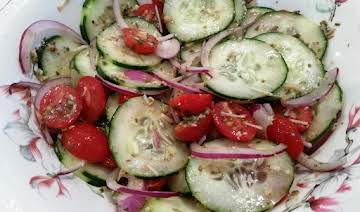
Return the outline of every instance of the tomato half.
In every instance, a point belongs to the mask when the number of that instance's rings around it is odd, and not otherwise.
[[[149,191],[160,191],[164,188],[167,183],[167,179],[165,178],[159,178],[157,179],[150,179],[144,180],[145,185],[145,189]]]
[[[85,76],[87,77],[82,77],[79,81],[77,86],[77,90],[78,94],[82,97],[83,103],[83,109],[81,115],[83,119],[87,122],[92,123],[94,123],[101,117],[105,110],[106,98],[105,91],[101,82],[95,78],[90,76]]]
[[[212,96],[208,94],[195,94],[185,93],[170,99],[169,104],[171,107],[177,110],[184,115],[195,114],[197,114],[205,112],[212,104]]]
[[[190,118],[186,118],[189,120],[185,120],[176,125],[174,130],[176,138],[177,138],[182,141],[187,142],[196,142],[198,141],[210,131],[213,122],[212,117],[210,113],[206,113],[202,114],[198,115],[200,116],[195,116]]]
[[[134,94],[119,94],[118,102],[120,105],[123,104],[128,100],[135,97],[141,96],[142,95]]]
[[[156,21],[157,17],[156,18],[155,8],[154,4],[143,4],[139,6],[137,10],[133,12],[134,17],[135,16],[138,16],[143,18],[147,21],[149,22],[153,22],[154,23]]]
[[[276,104],[278,105],[274,106],[274,111],[278,114],[284,115],[285,117],[289,118],[290,121],[293,122],[299,132],[301,133],[307,130],[311,125],[313,121],[313,112],[314,114],[313,108],[309,106],[294,108],[285,108],[280,105],[280,104]]]
[[[103,167],[104,166],[112,169],[117,168],[117,165],[111,154],[102,162]]]
[[[144,31],[140,30],[136,28],[125,28],[123,29],[122,29],[124,41],[127,47],[139,54],[143,54],[145,55],[149,54],[153,54],[155,51],[159,42],[156,37]]]
[[[62,137],[62,143],[65,149],[66,149],[72,154],[77,157],[90,163],[99,163],[105,161],[109,157],[110,153],[106,135],[99,129],[94,126],[90,124],[84,123],[74,125],[67,130],[63,132]]]
[[[234,141],[247,142],[252,140],[255,136],[257,131],[256,127],[256,123],[249,111],[238,103],[230,102],[219,102],[214,106],[212,111],[215,125],[219,132],[228,138]]]
[[[82,109],[82,102],[81,98],[78,94],[75,89],[69,86],[65,85],[59,85],[52,88],[45,94],[41,100],[39,108],[39,113],[41,117],[41,121],[50,128],[58,129],[62,129],[67,127],[74,123],[79,117]]]
[[[275,115],[272,124],[268,126],[267,130],[267,134],[268,138],[269,139],[277,143],[281,143],[287,145],[287,151],[294,161],[304,149],[303,139],[301,135],[297,130],[296,126],[287,118],[281,115]]]

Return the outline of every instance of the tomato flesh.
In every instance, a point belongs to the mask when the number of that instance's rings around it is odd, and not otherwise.
[[[94,123],[101,117],[105,110],[106,98],[104,87],[103,87],[101,82],[95,78],[93,77],[87,76],[81,78],[78,83],[77,90],[78,94],[82,97],[83,103],[83,109],[81,115],[83,119],[87,122],[92,123]]]
[[[167,183],[167,179],[165,178],[159,178],[157,179],[150,179],[144,180],[145,182],[145,189],[149,191],[160,191],[164,188]]]
[[[143,55],[153,54],[155,51],[159,42],[156,37],[144,31],[140,30],[136,28],[126,28],[122,29],[124,41],[127,47],[139,54],[145,54]]]
[[[112,156],[113,155],[109,155],[102,163],[103,166],[107,167],[112,169],[117,168],[117,165],[115,161]]]
[[[301,135],[298,131],[295,125],[287,118],[281,115],[275,115],[272,124],[268,126],[267,130],[267,134],[268,138],[269,139],[279,144],[280,143],[287,145],[287,151],[291,157],[292,159],[296,160],[298,157],[300,153],[302,153],[304,148],[303,139]]]
[[[214,105],[212,112],[215,125],[216,127],[221,134],[233,141],[246,142],[251,141],[255,137],[257,130],[255,127],[256,123],[248,110],[244,107],[237,103],[231,102],[220,102]]]
[[[187,94],[182,94],[171,99],[170,98],[169,104],[171,107],[179,111],[182,115],[186,115],[197,114],[205,112],[212,104],[212,96],[208,94],[195,94],[185,93]]]
[[[212,117],[210,113],[200,114],[199,116],[193,117],[189,120],[182,121],[177,125],[176,125],[174,130],[176,138],[182,141],[187,142],[196,142],[198,141],[210,131],[213,122]]]
[[[139,6],[137,10],[132,13],[134,14],[132,15],[141,17],[147,21],[153,23],[158,24],[158,22],[156,14],[155,6],[157,6],[161,20],[162,22],[163,20],[163,12],[164,2],[159,0],[153,0],[153,3],[149,4],[143,4]]]
[[[132,98],[140,96],[141,95],[135,94],[120,94],[118,99],[118,103],[121,105],[123,104],[128,100]]]
[[[67,127],[73,124],[79,117],[82,110],[82,102],[81,98],[78,94],[75,89],[69,86],[65,85],[59,85],[52,88],[45,94],[41,100],[39,108],[39,112],[41,117],[41,121],[50,128],[58,129],[62,129]]]
[[[74,125],[67,130],[63,132],[62,139],[62,143],[65,149],[66,149],[77,158],[84,160],[90,163],[98,163],[102,162],[108,158],[110,154],[110,152],[106,136],[101,130],[90,124],[84,123]]]
[[[311,125],[313,121],[313,108],[309,106],[294,108],[285,108],[278,104],[274,107],[274,111],[278,114],[284,115],[286,117],[290,119],[296,127],[298,131],[298,132],[302,133],[306,131]]]

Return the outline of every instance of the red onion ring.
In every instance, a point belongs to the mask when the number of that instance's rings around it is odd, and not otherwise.
[[[347,161],[346,158],[342,158],[333,162],[326,163],[320,162],[312,158],[304,153],[301,153],[296,160],[297,160],[297,162],[306,168],[312,170],[312,171],[323,172],[334,171],[340,169],[345,165]]]
[[[162,34],[163,32],[163,28],[161,19],[158,7],[157,5],[153,3],[155,6],[154,5],[155,9],[155,12],[157,19],[159,27],[159,30]]]
[[[144,82],[150,82],[156,80],[158,80],[150,74],[147,73],[143,71],[135,70],[127,70],[129,71],[125,71],[124,73],[127,78],[128,79],[133,81]]]
[[[165,78],[157,73],[153,73],[155,77],[162,81],[170,87],[178,89],[186,92],[193,93],[201,93],[203,92],[199,89],[184,85],[178,82],[173,81]]]
[[[115,18],[117,24],[120,29],[127,28],[128,26],[125,21],[123,17],[121,12],[121,8],[120,6],[121,4],[121,0],[113,0],[113,11]]]
[[[33,82],[21,81],[20,82],[14,83],[9,86],[9,93],[12,94],[14,89],[19,88],[28,88],[36,90],[39,90],[41,88],[41,84]]]
[[[121,86],[117,85],[106,80],[100,76],[98,75],[94,76],[101,81],[103,85],[113,91],[124,94],[124,93],[126,94],[139,95],[143,94],[150,95],[150,96],[162,94],[162,93],[166,92],[166,90],[154,91],[146,91],[140,92],[134,89]]]
[[[118,170],[115,170],[110,174],[106,180],[107,186],[112,190],[117,192],[121,192],[131,194],[143,196],[153,197],[166,198],[172,197],[174,196],[178,196],[179,194],[175,192],[157,191],[150,191],[142,190],[134,188],[130,188],[126,186],[119,185],[116,181],[117,173],[118,175]]]
[[[317,101],[327,95],[331,90],[335,84],[339,72],[339,68],[334,68],[326,73],[324,78],[321,82],[318,88],[316,89],[312,92],[306,95],[299,98],[283,101],[281,101],[282,105],[286,107],[301,107],[305,106],[312,105]]]
[[[31,51],[35,49],[36,47],[40,46],[42,41],[46,38],[51,37],[56,35],[67,36],[72,38],[78,42],[84,44],[86,43],[79,34],[67,26],[61,23],[55,21],[47,20],[42,20],[35,22],[28,27],[23,33],[21,37],[19,48],[19,62],[23,73],[29,73],[32,71],[33,65],[31,58]]]
[[[162,58],[167,59],[173,58],[177,55],[180,50],[180,42],[176,39],[172,39],[160,42],[157,47],[155,53],[158,56]]]
[[[51,80],[45,83],[39,90],[36,95],[34,105],[37,110],[40,108],[40,103],[44,95],[52,88],[59,85],[71,85],[71,78],[67,77],[61,77],[63,78],[59,78]]]
[[[192,155],[192,156],[201,158],[212,159],[232,159],[230,158],[236,159],[234,158],[241,159],[248,159],[265,158],[274,156],[281,153],[285,152],[287,148],[285,145],[281,144],[277,145],[277,146],[270,150],[264,151],[257,150],[249,148],[235,147],[237,148],[228,148],[224,147],[222,148],[217,146],[216,148],[207,148],[204,146],[202,146],[197,143],[192,143],[190,147]]]

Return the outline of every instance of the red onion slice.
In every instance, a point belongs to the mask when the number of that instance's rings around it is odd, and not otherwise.
[[[71,85],[71,78],[67,77],[62,77],[64,78],[59,78],[51,80],[44,84],[37,93],[36,97],[35,98],[35,102],[34,104],[36,109],[38,110],[40,107],[40,103],[44,95],[52,88],[59,85]]]
[[[176,39],[171,39],[159,43],[156,49],[155,54],[160,57],[165,59],[169,59],[174,57],[177,55],[180,50],[180,42]]]
[[[173,34],[169,34],[158,38],[159,41],[162,42],[168,40],[169,40],[175,37],[175,35]]]
[[[193,93],[201,93],[203,92],[199,89],[184,85],[184,84],[171,80],[165,78],[157,73],[153,73],[155,77],[162,81],[170,87],[178,89],[186,92]]]
[[[157,18],[159,29],[160,32],[163,33],[163,29],[162,22],[159,11],[158,6],[155,4],[154,3],[155,7],[155,13]]]
[[[320,162],[312,158],[304,153],[301,153],[297,159],[296,158],[297,162],[307,168],[313,171],[322,172],[334,171],[340,169],[345,165],[347,161],[346,158],[342,158],[333,162],[326,163]]]
[[[208,147],[207,149],[206,145],[202,146],[197,143],[192,143],[190,149],[191,147],[192,156],[201,158],[212,159],[232,159],[230,158],[236,159],[234,158],[241,159],[248,159],[265,158],[274,156],[281,153],[285,152],[287,148],[285,145],[281,144],[277,145],[277,146],[270,150],[263,151],[250,148],[246,148],[238,146],[228,147],[220,146],[212,147]]]
[[[150,82],[156,80],[156,78],[149,74],[143,71],[135,70],[127,70],[129,71],[125,71],[124,73],[127,79],[134,81],[143,82]]]
[[[256,104],[253,109],[253,117],[256,121],[256,123],[263,127],[264,131],[265,135],[266,134],[266,130],[268,126],[272,124],[274,112],[273,113],[272,109],[270,105],[265,106],[260,104]]]
[[[19,81],[21,82],[14,83],[10,85],[8,89],[10,94],[11,94],[15,91],[13,90],[19,89],[23,89],[28,88],[36,90],[39,90],[41,88],[41,84],[33,82],[23,81]]]
[[[112,190],[118,192],[143,196],[153,197],[166,198],[172,197],[174,196],[178,196],[179,194],[175,192],[157,191],[148,191],[135,188],[131,188],[126,186],[119,185],[116,181],[117,173],[118,175],[118,170],[115,170],[110,174],[106,180],[107,186]]]
[[[324,78],[321,82],[318,88],[316,89],[312,92],[306,95],[299,98],[289,100],[285,101],[282,101],[282,105],[286,107],[301,107],[305,106],[312,105],[317,101],[327,95],[331,90],[335,84],[339,72],[339,68],[334,68],[326,73]]]
[[[115,18],[117,24],[120,29],[127,28],[128,26],[125,21],[122,15],[121,10],[121,6],[120,8],[121,2],[123,0],[113,0],[113,11]]]
[[[96,75],[96,78],[100,80],[104,86],[108,88],[113,91],[124,94],[124,93],[126,94],[139,95],[144,94],[152,96],[155,95],[159,95],[165,92],[166,92],[166,90],[152,91],[146,91],[140,92],[137,90],[130,88],[117,85],[106,80],[100,76],[98,75]]]
[[[47,20],[42,20],[35,22],[28,27],[23,33],[21,37],[19,48],[19,62],[23,73],[29,73],[32,71],[33,65],[31,58],[31,52],[36,48],[40,46],[44,38],[48,38],[57,35],[66,36],[71,38],[80,43],[84,44],[86,43],[79,34],[67,26],[61,23],[55,21]]]

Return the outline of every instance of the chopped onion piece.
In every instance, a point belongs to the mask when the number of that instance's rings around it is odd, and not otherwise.
[[[185,91],[185,92],[194,93],[201,93],[203,92],[199,89],[184,85],[178,82],[171,80],[165,78],[157,73],[153,73],[155,77],[156,77],[160,80],[161,80],[170,87]]]
[[[177,55],[180,50],[180,42],[176,39],[172,39],[160,42],[157,47],[155,52],[157,56],[162,57],[160,58],[168,59],[173,58]]]

